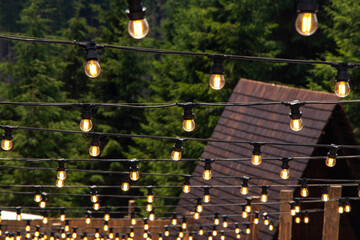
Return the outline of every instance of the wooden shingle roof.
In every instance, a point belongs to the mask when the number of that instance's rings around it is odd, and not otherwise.
[[[316,144],[333,111],[335,104],[328,105],[306,105],[301,107],[303,114],[304,128],[298,132],[292,131],[289,126],[289,107],[281,105],[242,107],[226,106],[210,138],[215,139],[263,142],[288,142]],[[295,88],[266,83],[244,79],[240,79],[228,102],[263,102],[280,101],[289,102],[294,100],[305,101],[339,100],[334,94]],[[258,166],[252,165],[250,161],[243,162],[227,161],[215,161],[212,165],[213,176],[219,175],[238,176],[247,176],[251,178],[250,185],[292,184],[297,184],[297,180],[280,180],[281,161],[264,161]],[[245,144],[214,143],[209,142],[202,154],[202,158],[251,158],[253,146]],[[311,156],[314,151],[313,147],[266,146],[261,148],[263,158],[280,157]],[[210,188],[211,204],[238,204],[245,203],[245,197],[241,195],[238,188]],[[229,222],[246,222],[239,216],[231,216],[231,213],[241,214],[241,206],[229,206],[219,207],[204,207],[203,215],[214,213],[227,213]],[[203,197],[203,190],[199,188],[193,188],[190,193],[182,195],[177,208],[178,213],[192,212],[195,207],[183,207],[184,205],[195,204],[197,201],[188,198]],[[198,178],[191,179],[191,185],[241,185],[242,180],[238,178],[215,178],[208,181]],[[290,162],[290,178],[301,178],[308,162],[303,160],[295,160]],[[271,232],[260,223],[259,232],[259,239],[265,240],[272,239],[276,231]],[[273,199],[279,199],[280,188],[269,188],[269,202]],[[250,187],[247,197],[260,195],[261,187]],[[279,211],[279,205],[262,206],[261,211],[275,212]],[[202,175],[204,163],[199,162],[193,174]],[[210,224],[214,222],[212,218],[200,218],[201,224]],[[235,234],[232,232],[227,235],[227,239],[234,239]],[[275,217],[275,226],[278,225]],[[199,237],[195,239],[203,239]]]

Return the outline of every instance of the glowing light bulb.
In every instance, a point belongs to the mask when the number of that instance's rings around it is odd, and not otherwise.
[[[132,37],[135,39],[140,39],[145,38],[149,31],[149,25],[146,19],[144,18],[145,19],[133,20],[129,20],[128,29],[128,31],[131,37]]]
[[[344,207],[343,206],[339,206],[338,209],[338,211],[341,215],[344,211]]]
[[[195,123],[194,119],[190,119],[186,120],[183,120],[183,122],[182,126],[185,131],[190,132],[194,130],[195,128]]]
[[[253,223],[255,224],[259,224],[259,218],[257,217],[258,218],[254,218]]]
[[[57,179],[62,180],[64,181],[66,178],[66,171],[57,171]]]
[[[167,230],[165,230],[164,235],[168,237],[170,234],[171,233]]]
[[[104,216],[104,221],[109,221],[110,219],[110,214],[108,213],[107,212]]]
[[[139,172],[137,171],[131,171],[130,174],[130,179],[133,181],[137,181],[139,178]]]
[[[34,201],[36,202],[40,202],[41,200],[41,194],[40,193],[36,193],[34,197]]]
[[[346,212],[350,212],[351,210],[351,206],[348,204],[346,204],[344,208],[345,213]]]
[[[100,147],[98,146],[90,146],[89,150],[89,154],[93,157],[95,157],[99,156],[100,152]]]
[[[91,202],[95,203],[98,202],[99,199],[97,195],[96,194],[92,194],[91,197]]]
[[[146,207],[146,211],[151,212],[153,209],[153,207],[151,203],[147,203]]]
[[[154,197],[151,193],[151,195],[148,195],[147,198],[147,202],[152,203],[154,201]]]
[[[329,201],[329,197],[328,193],[323,193],[322,196],[322,201],[326,202]]]
[[[294,131],[300,131],[303,127],[303,122],[301,118],[297,119],[291,119],[290,122],[290,128]]]
[[[243,186],[243,188],[242,186],[240,191],[242,195],[247,195],[248,193],[248,187]]]
[[[282,169],[280,173],[280,177],[283,179],[288,179],[290,175],[289,170],[287,169]]]
[[[239,239],[241,238],[241,234],[236,234],[236,238]]]
[[[336,158],[327,157],[325,161],[325,164],[329,167],[334,167],[336,163]]]
[[[92,120],[90,119],[82,119],[80,123],[80,129],[85,132],[87,132],[91,131],[91,130],[93,126]]]
[[[213,236],[217,236],[217,229],[216,231],[215,226],[213,230],[212,229],[212,234]]]
[[[13,145],[13,144],[12,140],[3,139],[1,143],[1,146],[3,150],[8,151],[12,149]]]
[[[202,205],[198,205],[197,204],[196,211],[200,213],[204,210],[203,209]]]
[[[91,78],[95,78],[99,76],[101,72],[101,68],[99,62],[96,60],[88,60],[85,66],[85,72],[87,76]]]
[[[45,208],[46,206],[46,201],[42,200],[41,199],[40,205],[39,203],[40,208]]]
[[[309,36],[313,34],[314,34],[318,27],[318,23],[316,13],[312,12],[300,12],[297,17],[295,24],[296,29],[299,34],[303,36]]]
[[[182,223],[182,229],[186,230],[185,229],[187,228],[187,224],[186,223]]]
[[[215,225],[219,225],[220,222],[218,217],[215,217],[214,222]]]
[[[251,161],[253,165],[260,165],[262,161],[261,155],[252,155]]]
[[[268,195],[266,194],[261,194],[261,202],[265,202],[264,203],[268,201]]]
[[[176,225],[177,224],[177,220],[178,219],[174,218],[172,220],[172,225]]]
[[[28,232],[30,232],[31,229],[30,222],[28,219],[27,224],[25,228],[25,231]]]
[[[171,158],[175,161],[177,161],[181,159],[182,155],[180,151],[173,150],[171,154]]]
[[[185,193],[189,193],[190,191],[190,185],[183,185],[183,192]]]
[[[273,231],[274,229],[273,223],[269,224],[269,231]]]
[[[64,181],[59,179],[57,179],[56,184],[57,187],[60,188],[64,187]]]
[[[155,216],[154,212],[150,212],[149,216],[149,220],[152,221],[156,220],[155,219]]]
[[[339,97],[345,97],[349,95],[350,91],[350,86],[348,81],[337,81],[335,87],[335,94]]]
[[[250,234],[251,232],[250,226],[247,226],[245,232],[246,234]]]
[[[301,221],[301,219],[298,215],[295,219],[295,222],[299,224]]]
[[[121,187],[122,191],[126,192],[127,191],[130,189],[130,184],[127,182],[122,182],[122,183]]]
[[[21,214],[17,214],[16,219],[17,221],[21,221],[22,219],[22,218]]]
[[[103,227],[104,232],[105,231],[108,231],[109,229],[108,223],[106,222]]]
[[[309,194],[309,192],[307,188],[302,188],[301,191],[301,196],[303,197],[307,197]]]
[[[211,202],[210,201],[210,195],[204,195],[203,200],[205,203]]]
[[[100,238],[100,234],[98,229],[96,229],[95,236],[94,234],[95,238]]]
[[[198,232],[198,233],[201,237],[204,233],[204,231],[201,225]]]
[[[91,222],[91,218],[89,217],[87,217],[85,221],[87,223],[85,224],[90,224]]]
[[[210,180],[212,176],[211,170],[204,170],[203,175],[203,179],[206,180]]]
[[[304,218],[304,223],[308,224],[309,222],[309,218],[310,217],[306,216]]]
[[[251,211],[251,206],[250,205],[246,205],[245,207],[245,211],[248,213],[252,212]]]
[[[25,236],[27,239],[30,239],[31,236],[30,232],[27,232]]]
[[[219,90],[223,88],[225,84],[225,79],[223,74],[211,74],[210,78],[209,83],[212,89],[217,90]]]
[[[99,210],[100,208],[100,203],[99,202],[95,202],[94,204],[93,202],[93,209],[95,210]]]
[[[48,218],[45,216],[44,215],[42,222],[43,224],[47,224],[48,222]]]
[[[300,205],[296,205],[295,207],[295,211],[296,213],[300,213],[301,210]]]
[[[199,212],[195,212],[194,215],[194,219],[198,220],[200,217],[200,213]]]

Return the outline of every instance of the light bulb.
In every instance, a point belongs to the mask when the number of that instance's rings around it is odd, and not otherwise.
[[[173,150],[171,154],[171,158],[175,161],[177,161],[181,159],[182,155],[180,151]]]
[[[49,223],[48,222],[48,218],[47,217],[43,217],[42,223],[45,224]]]
[[[16,219],[17,221],[21,221],[22,219],[22,218],[21,214],[17,214]]]
[[[92,120],[90,119],[82,119],[80,123],[80,129],[85,132],[87,132],[91,131],[91,130],[93,126]]]
[[[97,195],[96,194],[92,194],[91,197],[91,202],[95,203],[98,202],[99,199]]]
[[[241,238],[241,234],[236,234],[236,238],[239,239]]]
[[[41,200],[41,194],[40,193],[36,193],[34,197],[34,201],[36,202],[40,202]]]
[[[200,217],[200,213],[199,212],[195,212],[194,215],[194,219],[198,220]]]
[[[139,178],[139,172],[137,171],[131,171],[130,174],[130,179],[133,181],[137,181]]]
[[[122,191],[126,192],[127,191],[130,189],[130,186],[128,182],[122,182],[122,183],[121,187]]]
[[[219,218],[215,218],[214,220],[214,224],[217,225],[219,225],[220,221],[219,222]]]
[[[259,218],[256,217],[256,219],[255,217],[253,223],[255,224],[259,224]]]
[[[195,123],[194,119],[190,119],[186,120],[183,120],[183,122],[182,126],[185,131],[190,132],[194,130],[195,128]]]
[[[177,224],[177,220],[178,219],[174,218],[172,220],[172,225],[176,225]]]
[[[88,60],[85,66],[85,72],[87,76],[91,78],[95,78],[99,76],[101,72],[101,68],[99,62],[96,60]]]
[[[299,224],[301,221],[301,219],[298,215],[295,219],[295,222]]]
[[[56,184],[57,187],[60,188],[64,187],[64,181],[62,180],[57,179]]]
[[[264,225],[269,225],[269,223],[270,223],[268,218],[265,218],[264,221]]]
[[[133,20],[129,20],[128,29],[128,31],[131,37],[132,37],[135,39],[141,39],[145,37],[148,34],[149,30],[149,25],[146,19],[144,18],[145,19]]]
[[[247,226],[245,232],[246,234],[250,234],[251,232],[251,230],[249,226]]]
[[[251,211],[251,206],[250,205],[246,205],[245,207],[245,211],[248,213],[252,212]]]
[[[296,210],[294,209],[290,209],[290,214],[293,216],[297,215],[296,214]]]
[[[89,150],[89,154],[93,157],[97,157],[100,153],[100,147],[98,146],[92,145],[94,146],[90,146]]]
[[[303,122],[301,118],[297,119],[291,119],[290,122],[290,128],[294,131],[300,131],[303,127]]]
[[[152,195],[148,195],[147,198],[147,202],[152,203],[154,199],[154,196]]]
[[[114,237],[113,233],[109,233],[109,238],[111,239],[115,238]]]
[[[217,230],[215,228],[212,232],[213,237],[214,236],[217,236]]]
[[[224,235],[221,235],[221,238],[219,239],[224,240],[226,239]]]
[[[189,193],[190,191],[190,185],[183,185],[183,192],[185,193]]]
[[[203,175],[203,179],[206,180],[210,180],[212,176],[211,170],[204,170]]]
[[[296,205],[295,207],[295,211],[296,213],[300,213],[301,209],[299,205]]]
[[[242,214],[242,218],[247,218],[248,217],[248,213],[245,211],[243,211]]]
[[[228,222],[226,221],[224,222],[223,223],[223,227],[226,228],[228,227]]]
[[[29,239],[30,239],[31,235],[28,231],[26,234],[26,238]]]
[[[217,90],[219,90],[223,88],[225,84],[225,79],[223,74],[211,74],[210,78],[209,83],[212,89]]]
[[[89,217],[87,217],[85,222],[87,223],[85,224],[90,224],[91,222],[91,218]]]
[[[309,217],[305,216],[307,217],[304,217],[304,223],[307,223],[305,224],[309,223]]]
[[[314,34],[318,27],[318,23],[316,13],[312,12],[299,12],[295,24],[296,29],[299,34],[303,36],[309,36],[313,34]]]
[[[94,238],[100,238],[100,234],[97,229],[94,236],[96,237]]]
[[[211,202],[210,201],[210,195],[204,195],[203,200],[205,203]]]
[[[187,224],[186,223],[182,223],[182,229],[186,230],[185,229],[187,228]]]
[[[343,206],[339,206],[338,209],[338,211],[341,215],[344,211],[344,207]]]
[[[268,195],[266,194],[262,194],[261,197],[261,202],[265,202],[264,203],[268,201]]]
[[[136,221],[135,217],[132,217],[131,219],[131,223],[132,225],[136,225]]]
[[[100,204],[101,203],[97,202],[93,204],[93,209],[95,210],[99,210],[100,208]]]
[[[110,216],[107,212],[104,216],[104,221],[109,221],[110,220]]]
[[[237,226],[236,225],[235,232],[237,234],[239,234],[241,231],[239,227]]]
[[[252,155],[251,161],[253,165],[260,165],[262,161],[261,155]]]
[[[181,230],[179,233],[179,237],[182,238],[184,237],[184,234]]]
[[[302,188],[301,191],[301,196],[303,197],[307,197],[309,194],[309,192],[307,188]]]
[[[146,207],[146,211],[148,211],[149,212],[153,210],[152,204],[151,203],[147,203]]]
[[[335,87],[335,94],[339,97],[344,97],[348,96],[348,95],[350,92],[350,86],[348,81],[337,81]]]
[[[12,140],[3,139],[1,143],[1,146],[3,150],[8,151],[12,149],[13,145],[13,144]]]
[[[106,224],[104,224],[103,230],[106,231],[110,230],[109,229],[109,226]]]
[[[240,191],[242,195],[247,195],[248,193],[248,187],[241,187],[241,190]]]
[[[198,206],[197,204],[196,211],[200,213],[203,211],[203,208],[201,204],[199,204]]]
[[[198,233],[201,237],[204,233],[204,232],[202,228],[200,228]]]
[[[152,211],[149,215],[149,219],[150,221],[154,221],[155,219],[155,215]]]
[[[43,200],[42,200],[39,205],[41,209],[42,208],[45,208],[46,206],[46,202]]]
[[[64,181],[66,178],[66,171],[58,171],[57,174],[57,179],[62,180]]]
[[[167,229],[164,233],[165,236],[169,236],[170,234],[170,233]]]
[[[28,223],[25,228],[25,231],[28,232],[31,230],[31,227]]]
[[[208,237],[208,240],[213,240],[213,238],[210,234]]]
[[[334,167],[336,163],[336,158],[327,157],[325,161],[325,164],[329,167]]]
[[[283,179],[288,179],[290,175],[289,172],[289,170],[287,169],[282,169],[280,173],[280,177]]]
[[[327,202],[329,199],[329,195],[327,193],[323,193],[325,194],[322,194],[322,201]]]
[[[272,223],[270,224],[269,225],[269,231],[273,231],[274,229],[274,227]]]
[[[346,204],[344,208],[345,212],[350,212],[351,210],[351,206],[348,204]]]

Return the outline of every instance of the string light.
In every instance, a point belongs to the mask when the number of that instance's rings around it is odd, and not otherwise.
[[[239,225],[236,221],[235,226],[235,232],[236,234],[240,234],[241,231],[239,227]]]
[[[110,219],[110,215],[109,211],[110,211],[108,207],[105,208],[104,221],[109,221]]]
[[[302,106],[306,103],[302,102],[297,101],[299,100],[294,100],[294,101],[286,103],[284,104],[290,106],[290,113],[289,115],[291,119],[290,124],[290,128],[294,131],[300,131],[303,127],[303,122],[301,118],[302,114],[302,113],[300,110],[300,106]]]
[[[221,240],[225,240],[226,239],[224,233],[224,231],[221,231],[221,235],[220,238]]]
[[[339,200],[338,212],[341,214],[344,212],[343,200],[341,197]]]
[[[89,104],[83,104],[81,105],[82,109],[80,125],[80,129],[85,132],[88,132],[92,130],[93,126],[92,119],[91,121],[92,115],[91,111],[93,107],[93,105]]]
[[[143,234],[143,238],[146,238],[144,239],[148,238],[149,234],[148,236],[148,233],[146,229]]]
[[[337,67],[338,72],[337,72],[335,88],[335,94],[339,97],[347,97],[350,92],[350,84],[349,86],[350,77],[348,73],[348,68],[352,67],[349,64],[345,63],[338,63],[336,67]]]
[[[130,182],[129,176],[130,175],[126,174],[122,176],[122,182],[121,187],[122,191],[126,192],[130,190],[130,185],[129,181]]]
[[[183,109],[184,109],[183,120],[182,126],[183,128],[186,132],[190,132],[194,130],[195,128],[194,114],[193,114],[192,110],[193,104],[191,103],[187,103],[189,104],[184,104]]]
[[[322,189],[322,198],[321,196],[322,201],[326,202],[329,201],[328,186],[323,186]]]
[[[1,146],[3,150],[8,151],[12,149],[13,145],[12,138],[13,140],[12,131],[13,133],[13,128],[9,127],[3,127],[4,131],[5,131],[2,139]]]
[[[248,213],[252,212],[251,211],[251,198],[246,198],[247,203],[246,203],[245,207],[245,211]]]
[[[96,50],[101,47],[96,45],[98,44],[92,41],[88,43],[85,46],[86,53],[84,58],[86,62],[84,69],[87,76],[91,78],[95,78],[99,76],[101,72],[101,68],[99,62],[99,56]]]
[[[212,232],[212,236],[215,236],[213,237],[217,236],[217,231],[216,226],[213,226]]]
[[[208,240],[213,240],[213,237],[210,232],[208,235]]]
[[[96,237],[94,238],[98,238],[96,239],[100,238],[99,228],[96,228],[94,236]]]
[[[254,212],[254,216],[253,223],[255,224],[259,224],[259,212],[255,211],[257,212]]]
[[[63,208],[61,208],[60,211],[60,219],[61,221],[65,221],[66,217],[65,213],[65,209]]]
[[[225,214],[223,217],[223,227],[226,228],[228,227],[227,217]]]
[[[70,225],[69,227],[70,223],[69,225],[69,220],[67,220],[66,219],[64,228],[65,232],[69,232],[70,230]]]
[[[274,230],[274,226],[272,220],[269,224],[269,231],[273,231]]]
[[[261,154],[261,145],[257,143],[254,143],[252,144],[254,148],[252,152],[253,156],[252,154],[251,160],[252,164],[258,166],[256,165],[260,165],[262,161]]]
[[[248,224],[246,224],[245,234],[246,233],[248,236],[251,232],[250,225]]]
[[[187,227],[187,220],[185,216],[183,216],[182,225],[181,227],[183,227],[181,228],[185,230]]]
[[[297,215],[296,214],[295,206],[295,202],[293,201],[291,202],[290,203],[290,214],[293,216]]]
[[[315,1],[316,0],[301,0],[299,4],[297,6],[298,15],[295,24],[296,29],[299,34],[303,36],[309,36],[315,33],[318,27],[318,23],[316,13],[318,10],[318,6]]]
[[[55,240],[55,236],[53,231],[52,233],[51,231],[50,240]],[[86,236],[86,233],[84,233],[84,236]]]
[[[305,224],[308,224],[309,222],[309,212],[307,211],[305,211],[304,216],[304,220],[303,220]]]
[[[62,227],[61,232],[61,238],[64,239],[66,238],[66,234],[64,229]],[[95,238],[97,236],[95,232]],[[35,234],[35,236],[36,236],[36,235]],[[100,235],[99,236],[100,238]]]
[[[21,235],[19,231],[17,233],[16,240],[21,240]]]
[[[43,215],[42,223],[45,224],[49,223],[48,222],[48,213],[46,212],[44,212]]]
[[[77,237],[77,232],[76,234],[77,229],[78,228],[74,227],[73,228],[72,238],[76,239]]]
[[[98,202],[93,203],[93,209],[97,211],[98,210],[100,209],[100,200],[96,201]]]
[[[110,228],[109,231],[109,238],[112,239],[114,238],[113,229],[114,228]]]
[[[86,224],[90,224],[91,222],[91,212],[89,209],[86,213],[86,221],[85,219]]]
[[[212,170],[211,163],[214,161],[210,159],[205,159],[204,162],[205,163],[204,166],[203,179],[206,180],[210,180],[212,177],[211,168]]]
[[[182,155],[182,149],[183,149],[182,145],[184,140],[180,138],[176,138],[175,141],[175,143],[172,149],[171,158],[175,161],[177,161],[181,159]]]
[[[195,210],[194,215],[194,219],[197,220],[200,218],[200,213]]]
[[[108,221],[104,221],[103,231],[104,229],[104,231],[108,231],[109,229]]]
[[[208,186],[206,187],[204,187],[204,193],[203,200],[205,203],[209,203],[210,201],[210,187]]]
[[[288,164],[290,159],[288,158],[282,158],[282,165],[281,167],[282,169],[280,173],[280,177],[283,179],[288,179],[290,175],[289,168],[289,164]]]
[[[266,203],[268,200],[268,191],[267,193],[268,186],[263,186],[260,188],[262,188],[260,201],[264,203]]]
[[[98,194],[96,188],[96,186],[92,186],[91,188],[90,186],[91,196],[91,202],[94,203],[98,202],[99,200]]]
[[[27,220],[25,230],[26,232],[30,232],[31,230],[31,221],[29,220]]]
[[[302,197],[308,197],[309,193],[307,186],[307,180],[305,179],[300,179],[301,187],[300,193]]]
[[[210,71],[211,74],[209,82],[212,89],[217,90],[219,90],[223,88],[225,84],[224,72],[225,72],[223,65],[224,61],[224,57],[223,56],[215,55],[211,57],[213,61],[213,63],[212,67]]]
[[[344,208],[345,212],[350,212],[351,210],[351,208],[350,203],[348,198],[345,198],[344,204]]]
[[[152,204],[148,202],[146,206],[146,211],[150,212],[154,209],[153,208]]]
[[[241,238],[241,234],[236,234],[236,238],[239,239]]]
[[[336,162],[337,152],[339,147],[334,144],[331,144],[330,148],[327,154],[326,161],[325,159],[325,163],[328,167],[332,167],[335,166]]]
[[[300,204],[301,204],[299,200],[297,198],[295,201],[295,211],[296,213],[300,213],[301,209]]]
[[[40,208],[45,208],[46,207],[46,203],[47,197],[46,198],[47,194],[44,192],[42,193],[41,194],[41,199],[39,204]]]
[[[176,225],[177,223],[177,216],[176,215],[178,214],[174,213],[173,212],[172,222],[171,220],[172,225]]]
[[[192,233],[189,233],[189,235],[188,240],[193,240],[193,238]],[[158,240],[161,240],[163,239],[160,239],[160,236]]]
[[[135,212],[131,212],[131,223],[132,225],[136,225],[136,223]]]
[[[148,203],[152,203],[154,199],[153,190],[152,186],[149,186],[147,190],[148,190],[147,195],[147,201]]]
[[[298,224],[301,223],[301,218],[298,214],[295,218],[295,222]]]
[[[126,10],[126,13],[129,19],[128,29],[129,35],[135,39],[140,39],[145,38],[149,31],[149,25],[146,19],[145,18],[146,8],[142,6],[141,0],[127,0],[129,7],[130,8]]]
[[[130,179],[133,181],[137,181],[139,178],[138,166],[137,168],[138,161],[135,159],[134,159],[130,161],[130,165],[129,169],[130,173]]]
[[[184,184],[182,189],[184,193],[189,193],[190,191],[190,176],[184,176]]]
[[[219,217],[219,213],[215,213],[214,216],[214,223],[215,225],[219,225],[220,222]]]
[[[132,227],[130,227],[130,236],[131,238],[135,237],[134,228]]]
[[[243,182],[242,181],[242,186],[240,190],[240,193],[243,195],[247,195],[248,193],[248,181],[251,179],[247,177],[243,177],[241,178]]]
[[[242,218],[244,218],[244,219],[248,217],[248,213],[246,212],[245,205],[242,205]]]
[[[82,240],[88,240],[87,234],[88,233],[84,232],[82,238]],[[52,240],[51,238],[50,240]]]
[[[203,211],[203,207],[201,203],[201,198],[197,198],[196,211],[200,213]]]
[[[149,215],[149,219],[150,221],[154,221],[155,219],[155,212],[154,207],[152,211],[150,211]]]
[[[96,134],[92,134],[92,138],[91,145],[89,149],[89,154],[93,157],[95,157],[99,156],[100,152],[100,135]]]
[[[165,235],[167,238],[170,234],[170,233],[168,229],[168,226],[165,226],[164,236]]]

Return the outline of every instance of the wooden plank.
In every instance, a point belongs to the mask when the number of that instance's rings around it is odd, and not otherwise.
[[[324,219],[323,226],[322,239],[325,240],[335,240],[339,239],[340,214],[338,212],[338,201],[329,201],[324,204]],[[329,195],[330,199],[337,199],[341,197],[342,189],[343,188],[339,185],[333,185],[329,187]]]
[[[280,205],[280,211],[281,213],[279,219],[279,229],[278,240],[291,240],[292,234],[292,217],[290,214],[290,207],[289,203],[293,198],[293,191],[291,190],[281,190],[280,195],[280,199],[282,203]]]

